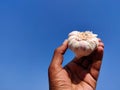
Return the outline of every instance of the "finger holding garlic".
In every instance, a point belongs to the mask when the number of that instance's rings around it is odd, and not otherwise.
[[[97,47],[99,43],[98,41],[97,34],[94,34],[90,31],[81,32],[79,31],[71,31],[73,32],[69,33],[68,38],[68,46],[75,54],[77,58],[81,58],[81,57],[90,55]]]

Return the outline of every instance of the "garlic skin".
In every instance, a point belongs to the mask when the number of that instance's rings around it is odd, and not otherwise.
[[[71,31],[73,32],[69,33],[68,38],[68,48],[72,50],[75,54],[75,55],[77,58],[81,58],[81,57],[90,55],[97,47],[99,43],[98,41],[97,34],[94,34],[90,31],[81,32],[79,31]]]

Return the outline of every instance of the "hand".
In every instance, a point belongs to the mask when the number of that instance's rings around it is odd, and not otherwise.
[[[68,42],[66,41],[59,47],[55,50],[51,63],[48,70],[49,80],[49,89],[52,90],[95,90],[99,73],[102,61],[104,46],[101,40],[99,38],[99,45],[97,49],[91,54],[88,56],[83,57],[79,59],[75,58],[69,63],[64,67],[62,67],[63,56],[65,52],[66,51],[68,46]]]

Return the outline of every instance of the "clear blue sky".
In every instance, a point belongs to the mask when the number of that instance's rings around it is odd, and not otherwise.
[[[120,61],[119,59],[120,53],[120,1],[118,0],[0,0],[0,90],[48,90],[48,80],[47,71],[54,49],[60,45],[67,37],[68,33],[74,30],[81,30],[79,31],[91,30],[99,35],[99,36],[103,41],[105,45],[105,50],[102,67],[97,87],[97,90],[119,90],[120,74]],[[74,56],[72,52],[68,50],[65,55],[65,59],[63,65],[70,61]]]

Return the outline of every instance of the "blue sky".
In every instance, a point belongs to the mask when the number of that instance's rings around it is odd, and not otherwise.
[[[120,10],[119,0],[0,0],[0,90],[48,90],[48,78],[47,71],[54,49],[60,45],[67,37],[69,32],[73,30],[79,30],[81,31],[90,30],[97,34],[101,38],[105,45],[105,50],[102,67],[97,86],[97,90],[119,90],[120,72],[119,68],[120,59],[119,61],[120,45],[119,39],[120,37],[120,13],[119,8]],[[65,59],[63,65],[67,63],[74,57],[73,53],[68,49],[65,55]]]

